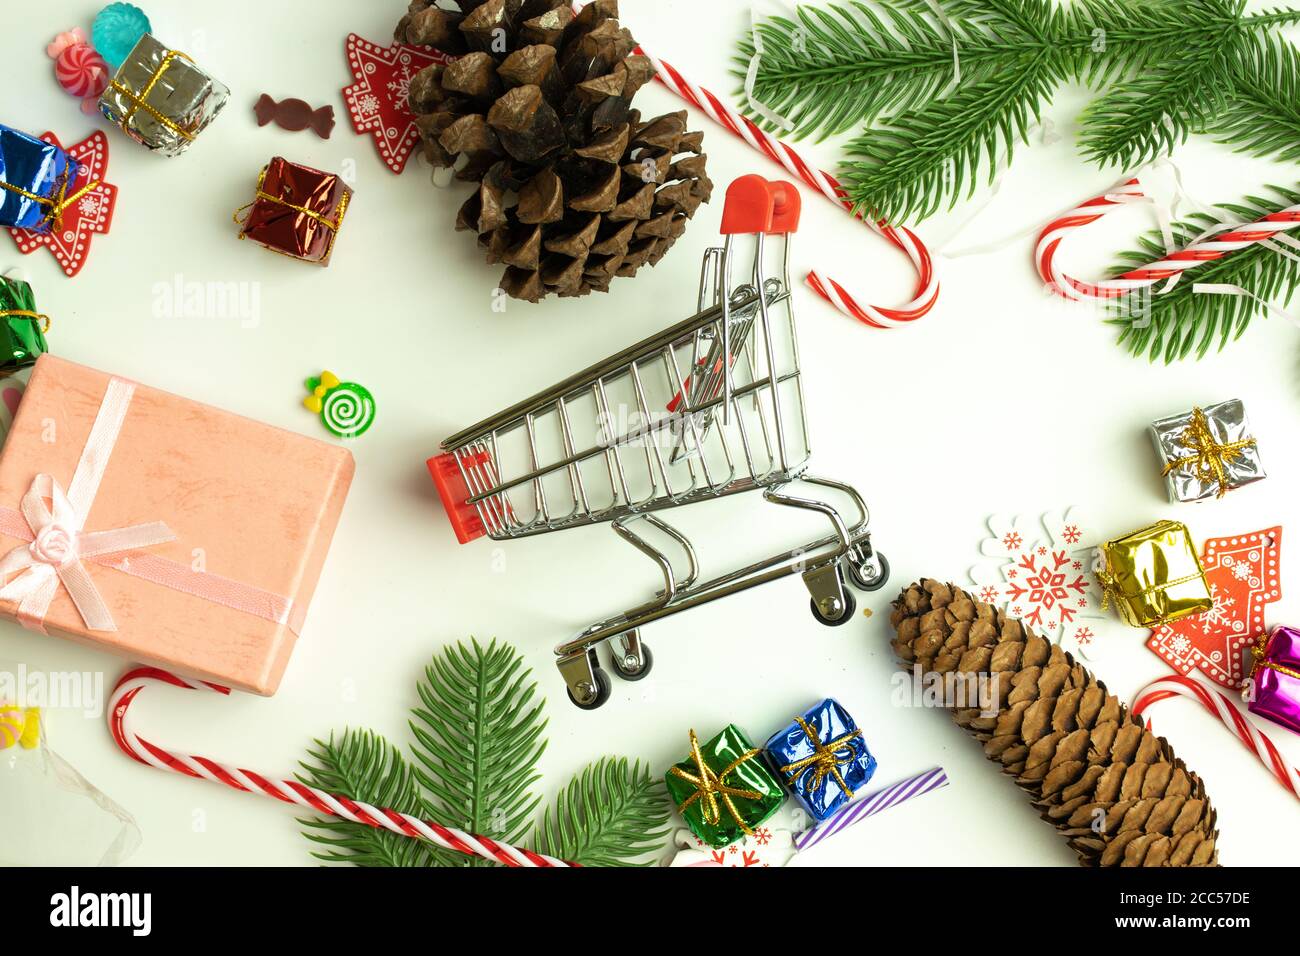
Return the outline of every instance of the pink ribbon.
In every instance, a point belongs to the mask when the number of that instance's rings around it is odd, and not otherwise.
[[[273,622],[287,625],[296,635],[301,627],[302,613],[289,598],[139,550],[176,539],[176,535],[161,521],[90,533],[83,530],[134,393],[135,385],[112,377],[66,494],[50,474],[37,474],[21,502],[21,511],[0,506],[0,533],[25,541],[0,559],[0,578],[19,573],[0,590],[0,600],[18,602],[17,619],[27,628],[45,633],[44,620],[61,582],[89,630],[116,631],[116,625],[84,562],[93,563]]]

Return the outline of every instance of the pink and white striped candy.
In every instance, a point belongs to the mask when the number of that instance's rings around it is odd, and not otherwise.
[[[103,93],[109,83],[110,75],[106,61],[88,44],[82,43],[67,46],[60,51],[55,61],[55,76],[60,86],[67,92],[79,98],[98,97]]]

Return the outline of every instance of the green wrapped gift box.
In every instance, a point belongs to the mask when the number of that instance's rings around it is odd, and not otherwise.
[[[784,802],[785,794],[781,784],[766,766],[761,755],[741,729],[732,723],[702,746],[694,731],[690,732],[691,753],[687,759],[671,767],[666,776],[666,784],[670,795],[690,829],[710,847],[721,848],[749,834],[778,810]]]
[[[48,318],[37,311],[30,285],[23,281],[0,276],[0,336],[4,337],[0,349],[0,374],[9,374],[19,369],[33,365],[38,357],[47,350],[44,332],[48,327]]]

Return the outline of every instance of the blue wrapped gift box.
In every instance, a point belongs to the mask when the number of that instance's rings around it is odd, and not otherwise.
[[[63,192],[75,177],[78,168],[61,148],[0,124],[0,226],[18,228],[40,233],[49,232]]]
[[[821,821],[853,798],[872,777],[877,765],[867,746],[864,736],[851,717],[837,701],[828,697],[768,740],[765,746],[766,756],[779,777],[807,812],[816,820]]]

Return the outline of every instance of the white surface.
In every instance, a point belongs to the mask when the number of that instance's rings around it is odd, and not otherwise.
[[[431,652],[457,639],[498,636],[524,649],[548,703],[550,744],[541,763],[547,797],[587,761],[608,752],[645,758],[660,772],[684,752],[688,727],[706,734],[733,720],[759,740],[820,696],[836,695],[858,719],[878,760],[881,785],[942,762],[954,784],[820,847],[806,862],[893,864],[1070,864],[1074,856],[944,713],[890,707],[887,601],[917,575],[965,579],[989,512],[1034,512],[1083,504],[1106,532],[1121,533],[1165,515],[1188,521],[1198,539],[1289,521],[1297,512],[1300,347],[1293,326],[1261,320],[1224,353],[1166,368],[1130,358],[1095,315],[1057,308],[1035,279],[1028,234],[989,254],[940,261],[944,293],[935,313],[903,332],[874,332],[838,315],[802,289],[797,293],[817,470],[858,484],[873,507],[877,543],[894,564],[892,585],[866,602],[876,615],[832,631],[813,622],[797,579],[776,584],[646,629],[658,663],[648,682],[616,686],[614,700],[594,715],[568,705],[549,648],[652,584],[650,566],[601,528],[504,545],[456,545],[422,464],[442,437],[686,314],[693,304],[699,254],[716,236],[722,190],[737,174],[781,172],[698,114],[718,192],[665,261],[601,297],[490,309],[499,269],[484,265],[472,239],[451,229],[465,187],[435,189],[419,165],[396,178],[350,127],[338,91],[349,82],[342,42],[350,30],[385,43],[404,4],[318,3],[290,18],[290,5],[228,0],[217,17],[178,0],[147,3],[158,36],[189,52],[234,91],[226,111],[183,158],[159,159],[110,130],[109,179],[121,188],[112,233],[94,238],[90,264],[69,281],[45,250],[24,258],[1,236],[0,264],[28,268],[58,354],[315,436],[325,434],[299,403],[302,379],[325,366],[372,389],[380,411],[376,427],[353,445],[358,473],[305,633],[275,699],[155,692],[138,704],[140,727],[162,744],[267,771],[291,771],[311,738],[348,726],[369,726],[404,744],[415,682]],[[310,864],[309,850],[287,807],[138,766],[114,749],[102,721],[60,712],[49,717],[50,741],[90,779],[137,816],[145,837],[137,864]],[[1152,711],[1158,729],[1203,778],[1219,812],[1223,863],[1290,863],[1300,844],[1290,827],[1259,828],[1294,811],[1294,803],[1227,733],[1187,702],[1165,702]],[[331,266],[324,272],[237,241],[229,212],[248,200],[258,169],[274,153],[328,170],[355,164],[357,192]],[[1219,503],[1169,506],[1144,429],[1156,416],[1234,395],[1245,400],[1270,478]],[[1027,230],[1120,178],[1082,163],[1069,138],[1084,98],[1073,90],[1048,112],[1061,141],[1023,148],[999,195],[959,245]],[[98,4],[62,1],[30,7],[20,28],[0,32],[0,61],[6,64],[5,124],[75,142],[96,125],[55,84],[43,44],[76,23],[88,29]],[[726,68],[745,4],[624,0],[624,19],[646,47],[720,94],[734,89]],[[821,266],[876,303],[907,299],[913,278],[903,257],[830,204],[806,193],[795,271]],[[1294,178],[1294,168],[1243,159],[1200,139],[1176,152],[1190,194],[1211,203]],[[258,283],[262,316],[255,329],[230,318],[155,318],[154,285],[185,281]],[[102,670],[110,687],[126,662],[2,625],[0,657],[45,670]],[[251,106],[262,91],[335,105],[339,123],[331,140],[255,126]],[[1114,625],[1102,637],[1116,646],[1097,671],[1125,699],[1165,669],[1137,632]],[[1151,221],[1136,209],[1075,241],[1064,254],[1081,275],[1104,265]],[[716,532],[748,545],[768,506],[742,498],[705,516]],[[1271,622],[1297,621],[1297,530],[1284,535],[1284,600],[1268,610]],[[637,99],[646,114],[680,108],[668,92],[651,85]],[[1292,759],[1300,761],[1300,740],[1267,726]],[[950,225],[934,222],[919,231],[937,247]],[[833,145],[807,149],[832,164]]]

